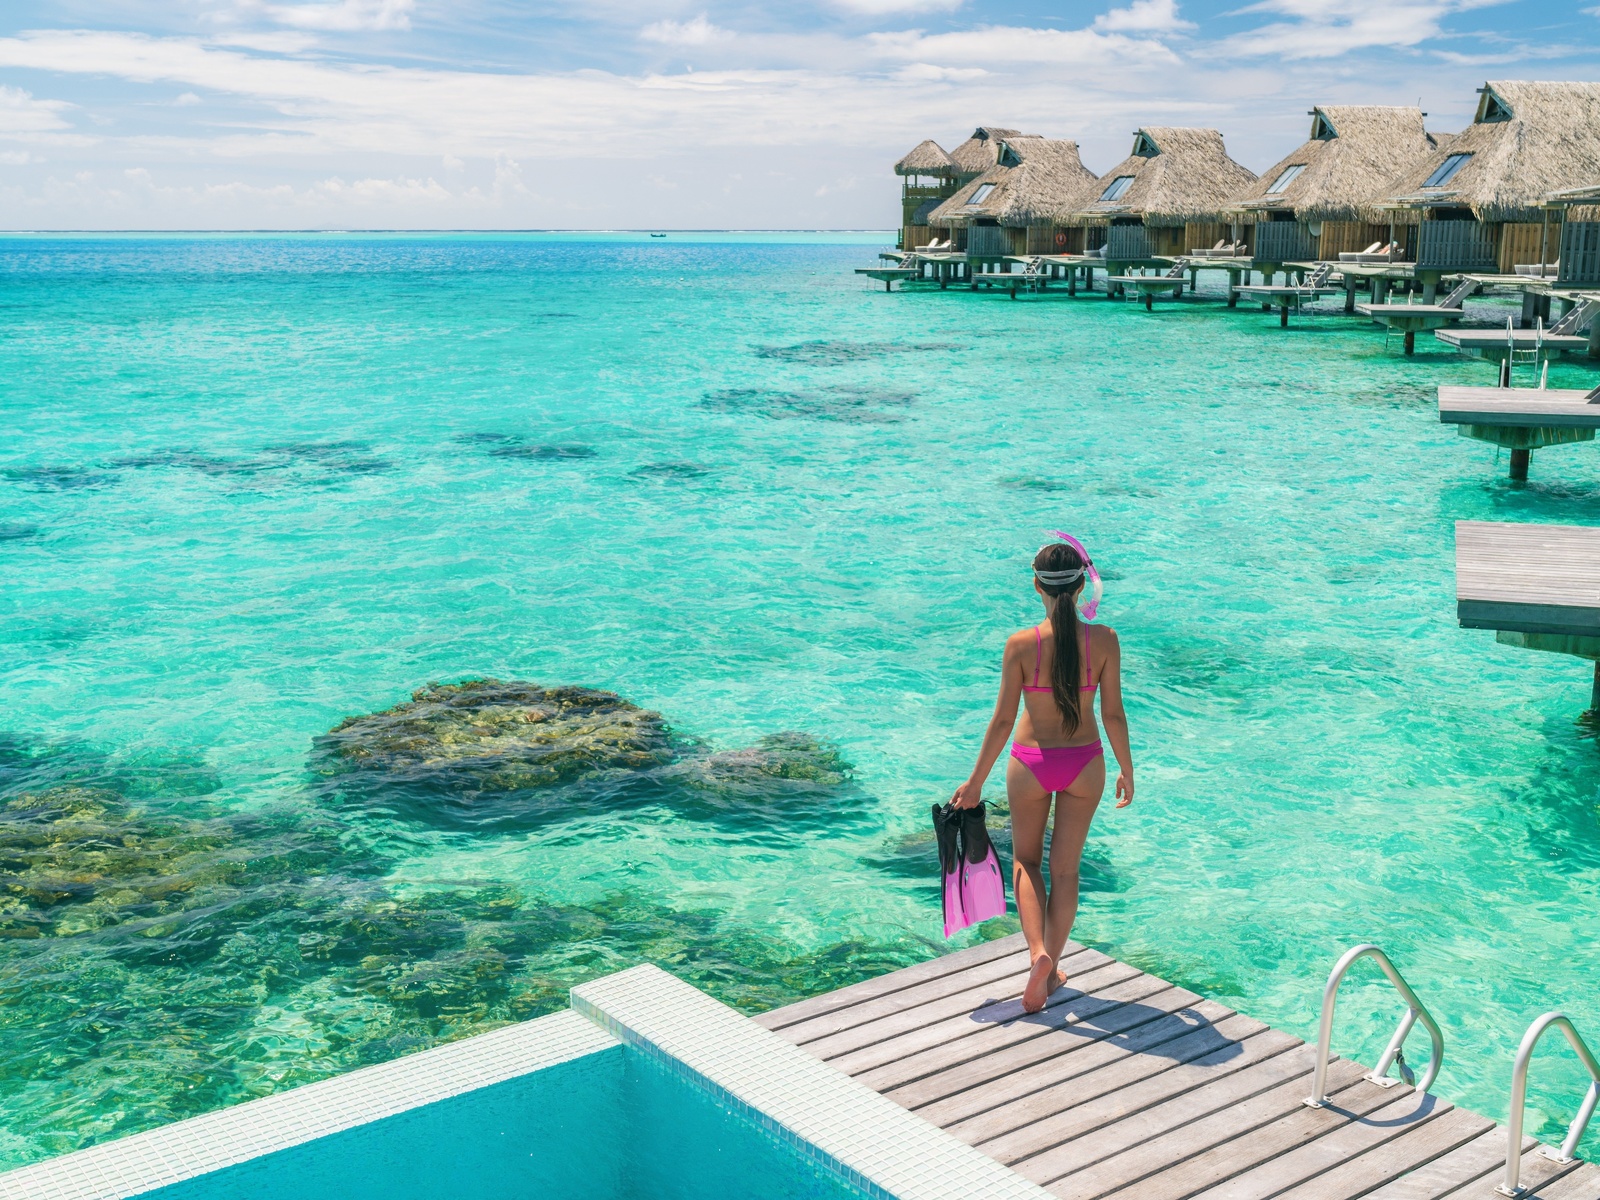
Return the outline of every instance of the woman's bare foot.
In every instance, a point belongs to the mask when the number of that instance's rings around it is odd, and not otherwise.
[[[1055,962],[1048,954],[1042,954],[1035,959],[1022,995],[1022,1007],[1025,1013],[1037,1013],[1043,1009],[1050,993],[1059,986],[1060,974],[1055,969]]]

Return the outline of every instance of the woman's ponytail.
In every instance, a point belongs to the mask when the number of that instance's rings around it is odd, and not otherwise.
[[[1077,574],[1072,582],[1056,585],[1039,580],[1039,587],[1053,600],[1050,615],[1055,642],[1051,668],[1051,685],[1053,698],[1062,716],[1066,732],[1077,730],[1081,720],[1080,699],[1080,683],[1084,670],[1081,654],[1080,622],[1073,598],[1083,584],[1086,563],[1074,548],[1064,543],[1055,543],[1042,548],[1033,562],[1035,573],[1048,575]]]

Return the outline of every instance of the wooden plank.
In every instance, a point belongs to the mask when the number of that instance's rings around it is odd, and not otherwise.
[[[1310,1050],[1291,1036],[1270,1030],[1243,1043],[1243,1053],[1234,1056],[1219,1052],[1100,1096],[1085,1093],[1084,1099],[975,1146],[1003,1162],[1017,1163],[1134,1117],[1139,1121],[1110,1131],[1100,1143],[1104,1156],[1296,1078],[1306,1077],[1309,1095]],[[1057,1159],[1069,1169],[1087,1160],[1090,1155],[1077,1150]],[[1061,1097],[1046,1098],[1042,1107],[1056,1109]],[[961,1137],[962,1125],[949,1131]]]
[[[1497,600],[1530,604],[1561,605],[1600,608],[1600,527],[1507,522],[1457,521],[1456,526],[1457,600]]]
[[[1141,972],[1110,986],[1093,985],[1085,978],[1084,987],[1096,986],[1100,989],[1090,994],[1065,987],[1050,999],[1056,1002],[1039,1014],[1024,1016],[1014,1001],[996,1008],[981,1022],[959,1018],[899,1040],[888,1051],[839,1059],[833,1064],[881,1093],[900,1087],[934,1072],[985,1056],[997,1049],[1065,1027],[1088,1026],[1080,1034],[1088,1041],[1110,1033],[1092,1022],[1110,1019],[1108,1014],[1125,1003],[1150,1002],[1158,997],[1173,1010],[1198,1001],[1198,997]]]
[[[1309,1135],[1299,1124],[1285,1131],[1284,1122],[1301,1122],[1300,1113],[1313,1113],[1339,1123],[1348,1118],[1342,1109],[1313,1110],[1303,1107],[1310,1085],[1310,1051],[1304,1056],[1292,1051],[1288,1062],[1269,1060],[1270,1071],[1258,1068],[1198,1093],[1187,1110],[1181,1100],[1153,1109],[1015,1166],[1020,1173],[1045,1185],[1054,1194],[1076,1200],[1092,1200],[1138,1183],[1137,1197],[1183,1197],[1229,1177],[1258,1160],[1240,1161],[1242,1147],[1259,1137],[1265,1155],[1282,1151],[1287,1133]],[[1359,1064],[1341,1060],[1329,1067],[1329,1095],[1343,1103],[1362,1078]],[[1248,1090],[1262,1076],[1288,1073],[1293,1068],[1288,1080],[1218,1108],[1217,1100],[1233,1088]],[[1206,1109],[1196,1120],[1185,1114]],[[1116,1148],[1119,1152],[1101,1157],[1106,1148]]]
[[[1019,952],[967,967],[883,996],[863,1000],[855,1005],[787,1025],[781,1031],[786,1040],[801,1045],[951,996],[978,989],[1011,991],[1016,981],[1025,981],[1031,964],[1025,945]]]
[[[1168,989],[1127,1008],[1134,1008],[1133,1021],[1119,1016],[1117,1030],[1108,1032],[1098,1020],[1049,1029],[1039,1036],[993,1050],[978,1059],[951,1066],[904,1086],[886,1092],[891,1098],[941,1124],[971,1114],[963,1108],[975,1102],[987,1109],[1016,1096],[1028,1094],[1057,1078],[1095,1068],[1091,1065],[1071,1066],[1065,1056],[1074,1050],[1073,1064],[1084,1053],[1095,1051],[1093,1062],[1102,1063],[1231,1018],[1231,1010],[1202,1000],[1198,1005],[1180,1004],[1186,994],[1180,989]],[[1102,1041],[1090,1041],[1086,1035],[1094,1028],[1109,1035]],[[1254,1032],[1262,1027],[1252,1022]]]
[[[1438,390],[1438,412],[1441,423],[1471,424],[1516,427],[1600,428],[1600,403],[1589,403],[1587,391],[1572,389],[1543,389],[1441,386]]]
[[[1435,330],[1435,338],[1444,343],[1460,349],[1505,348],[1508,334],[1503,330],[1467,329],[1456,328]],[[1542,346],[1549,351],[1587,349],[1587,337],[1545,334],[1542,338]],[[1532,349],[1541,342],[1535,330],[1517,330],[1512,332],[1518,349]]]
[[[1525,1200],[1596,1200],[1600,1195],[1600,1167],[1586,1163],[1557,1180],[1547,1185],[1541,1185],[1535,1194]]]
[[[1505,1161],[1507,1134],[1503,1128],[1495,1127],[1458,1148],[1387,1183],[1368,1195],[1364,1200],[1436,1200],[1468,1184],[1500,1171]],[[1524,1149],[1532,1149],[1536,1144],[1533,1138],[1524,1138]]]
[[[753,1020],[767,1028],[777,1030],[811,1017],[851,1006],[865,1000],[899,991],[925,981],[1012,953],[1027,945],[1021,933],[987,942],[830,992],[824,993],[759,1015]],[[1082,947],[1069,943],[1068,954]]]
[[[1268,1196],[1291,1200],[1350,1200],[1402,1174],[1409,1167],[1427,1163],[1493,1128],[1493,1122],[1420,1093],[1409,1097],[1264,1164],[1203,1195],[1218,1200],[1267,1200]]]
[[[933,1028],[946,1028],[952,1019],[970,1032],[983,1025],[1022,1016],[1020,999],[1001,999],[1005,995],[1018,996],[1026,974],[1020,971],[1010,979],[989,981],[915,1006],[889,1013],[854,1027],[807,1042],[806,1050],[827,1062],[905,1035],[914,1036]],[[1063,962],[1095,962],[1094,966],[1082,976],[1083,986],[1095,986],[1125,979],[1137,973],[1136,969],[1105,958],[1094,951],[1085,951]],[[1061,993],[1075,994],[1065,987],[1049,999],[1058,1005],[1068,1001]]]
[[[1230,1074],[1202,1080],[1189,1091],[1146,1098],[1149,1102],[1131,1104],[1116,1096],[1111,1104],[1039,1124],[1035,1137],[1013,1139],[1008,1146],[1026,1152],[1012,1162],[1018,1171],[1044,1184],[1058,1181],[1093,1164],[1132,1153],[1146,1160],[1148,1174],[1197,1151],[1278,1117],[1309,1096],[1314,1051],[1303,1044]],[[1350,1086],[1361,1077],[1356,1064],[1334,1059],[1329,1068],[1330,1088]],[[1216,1114],[1239,1114],[1238,1118],[1219,1123]],[[1303,1090],[1295,1100],[1284,1088]],[[1113,1164],[1106,1174],[1123,1169]]]
[[[1600,1168],[1578,1161],[1568,1164],[1558,1164],[1546,1158],[1535,1149],[1523,1153],[1519,1185],[1532,1191],[1524,1200],[1596,1200],[1600,1195]],[[1460,1189],[1446,1194],[1441,1200],[1504,1200],[1495,1189],[1502,1182],[1504,1161],[1502,1157],[1500,1169]],[[1589,1190],[1572,1190],[1568,1185],[1570,1176]]]
[[[1078,1046],[1075,1053],[1060,1053],[1062,1036],[1046,1036],[904,1089],[915,1094],[926,1083],[948,1088],[950,1076],[969,1071],[976,1084],[925,1105],[912,1104],[901,1092],[890,1096],[943,1128],[1028,1101],[1022,1121],[1037,1120],[1051,1113],[1042,1098],[1048,1093],[1059,1103],[1066,1096],[1076,1096],[1085,1083],[1078,1077],[1130,1061],[1145,1070],[1121,1077],[1128,1082],[1231,1047],[1238,1055],[1241,1039],[1266,1031],[1264,1026],[1250,1018],[1222,1012],[1221,1017],[1201,1016],[1202,1004],[1148,1021],[1100,1041]],[[998,1126],[984,1136],[994,1136],[1009,1126]]]

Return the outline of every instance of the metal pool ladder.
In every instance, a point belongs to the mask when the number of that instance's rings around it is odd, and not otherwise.
[[[1519,1186],[1522,1141],[1528,1070],[1532,1055],[1543,1034],[1553,1026],[1558,1026],[1590,1075],[1592,1083],[1560,1149],[1542,1145],[1538,1152],[1544,1157],[1561,1164],[1573,1162],[1576,1149],[1600,1100],[1600,1065],[1569,1018],[1562,1013],[1552,1011],[1537,1018],[1524,1035],[1514,1060],[1508,1128],[1508,1149],[1504,1182],[1495,1189],[1501,1195],[1516,1197],[1526,1194],[1527,1190]]]
[[[1351,948],[1336,962],[1325,987],[1322,1005],[1312,1095],[1304,1102],[1308,1107],[1321,1108],[1327,1105],[1326,1082],[1337,993],[1344,976],[1354,963],[1365,956],[1373,958],[1407,1004],[1407,1010],[1382,1056],[1366,1079],[1382,1087],[1392,1087],[1401,1080],[1387,1077],[1390,1067],[1397,1065],[1403,1080],[1425,1093],[1437,1077],[1444,1056],[1444,1039],[1438,1024],[1383,951],[1374,944],[1366,943]],[[1428,1068],[1420,1084],[1414,1084],[1414,1074],[1403,1057],[1403,1044],[1419,1018],[1428,1030],[1431,1040],[1431,1056]],[[1593,1109],[1594,1093],[1585,1114]],[[1516,1142],[1520,1143],[1520,1121]]]

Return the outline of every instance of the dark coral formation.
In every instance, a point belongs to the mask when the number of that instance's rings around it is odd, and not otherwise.
[[[701,408],[720,413],[757,416],[770,419],[812,419],[861,424],[895,423],[905,419],[899,412],[881,410],[903,408],[915,398],[914,393],[901,390],[844,385],[836,385],[800,391],[790,391],[756,388],[731,388],[707,393],[701,401]]]
[[[451,685],[431,684],[413,693],[412,700],[379,713],[346,719],[318,741],[313,757],[317,771],[332,781],[337,795],[434,823],[477,825],[535,821],[560,805],[602,800],[637,782],[642,773],[676,758],[674,742],[661,714],[642,709],[612,693],[578,687],[545,688],[526,682],[479,679]]]
[[[778,733],[746,749],[709,754],[700,744],[675,736],[662,716],[608,692],[578,687],[546,688],[530,682],[477,679],[449,685],[429,684],[405,703],[379,713],[347,719],[317,742],[312,763],[336,801],[444,827],[534,826],[579,815],[659,806],[684,817],[784,837],[824,821],[855,822],[861,813],[850,784],[851,768],[835,746],[804,733]]]
[[[963,349],[958,345],[946,343],[858,342],[819,340],[784,346],[757,346],[754,351],[757,356],[786,362],[831,365],[842,365],[909,352],[934,352]]]

